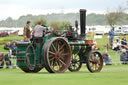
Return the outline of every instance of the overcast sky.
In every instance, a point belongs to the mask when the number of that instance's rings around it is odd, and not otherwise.
[[[73,12],[78,12],[81,8],[89,10],[88,11],[88,13],[93,13],[91,12],[100,13],[104,13],[108,8],[110,8],[108,9],[113,8],[111,9],[116,8],[120,5],[121,6],[126,7],[127,4],[126,3],[128,0],[0,0],[0,20],[5,19],[8,17],[13,17],[11,18],[16,19],[20,17],[18,16],[24,15],[31,14],[35,15],[51,13],[58,13],[62,12],[66,13]]]

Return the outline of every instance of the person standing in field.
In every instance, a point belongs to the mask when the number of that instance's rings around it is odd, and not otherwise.
[[[108,34],[109,36],[109,44],[112,48],[113,44],[114,34],[114,28],[112,26]]]
[[[24,39],[25,41],[29,41],[30,37],[31,37],[30,24],[32,22],[28,21],[27,20],[26,25],[24,28]]]

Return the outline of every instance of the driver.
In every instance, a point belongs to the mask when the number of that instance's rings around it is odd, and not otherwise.
[[[37,43],[40,43],[42,39],[42,38],[44,35],[44,33],[46,29],[45,27],[41,26],[42,25],[41,21],[38,21],[38,22],[33,31],[34,31],[34,38],[35,38]]]

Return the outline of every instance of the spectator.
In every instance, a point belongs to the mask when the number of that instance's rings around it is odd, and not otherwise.
[[[24,28],[24,39],[25,41],[29,41],[30,37],[31,37],[30,24],[32,22],[28,21],[27,20],[26,26]]]
[[[109,36],[109,42],[110,46],[113,46],[114,32],[114,28],[112,26],[108,34]]]
[[[105,65],[112,65],[111,62],[111,58],[108,54],[108,51],[106,49],[102,55],[104,60]]]
[[[122,46],[127,46],[127,42],[126,37],[123,37],[121,41]]]
[[[9,50],[10,56],[11,56],[16,53],[13,52],[16,52],[12,50],[15,50],[17,48],[16,43],[16,41],[13,41],[11,45],[10,43]]]
[[[12,44],[10,44],[9,48],[12,49],[16,49],[17,48],[16,45],[16,41],[13,41]]]
[[[9,50],[10,42],[9,42],[5,44],[4,47],[5,50]]]
[[[116,51],[122,50],[121,49],[121,45],[122,47],[120,38],[117,38],[115,43],[113,43],[113,47],[111,48]]]
[[[11,62],[7,53],[5,56],[6,68],[9,68],[11,66]]]
[[[122,64],[127,64],[128,62],[128,55],[126,51],[126,49],[122,49],[122,52],[120,56],[120,61],[122,61]]]
[[[121,42],[121,40],[119,36],[116,40],[116,42]]]

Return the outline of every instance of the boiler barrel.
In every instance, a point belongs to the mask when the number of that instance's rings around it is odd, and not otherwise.
[[[82,41],[76,40],[78,41],[69,41],[70,46],[72,51],[72,54],[78,54],[80,52],[84,52],[86,48],[86,46],[85,41],[81,40]]]

